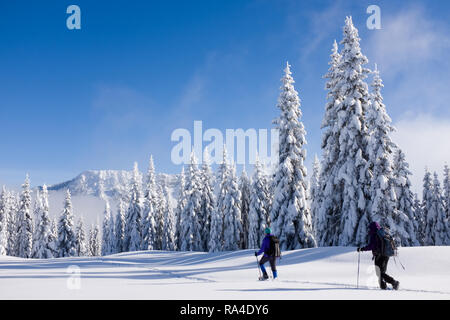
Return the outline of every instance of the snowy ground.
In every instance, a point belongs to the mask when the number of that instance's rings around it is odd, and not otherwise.
[[[354,248],[335,247],[298,250],[283,253],[283,257],[278,267],[279,279],[275,281],[257,281],[258,273],[253,250],[220,253],[164,252],[159,251],[126,253],[97,258],[67,258],[44,260],[30,260],[8,257],[0,257],[0,299],[185,299],[189,300],[222,299],[280,299],[284,300],[295,299],[450,299],[450,247],[421,247],[400,249],[400,258],[406,270],[401,269],[399,262],[390,261],[388,273],[401,281],[401,291],[382,291],[377,289],[376,278],[370,253],[361,253],[360,278],[360,288],[356,289],[358,254]],[[79,270],[80,277],[76,278]]]

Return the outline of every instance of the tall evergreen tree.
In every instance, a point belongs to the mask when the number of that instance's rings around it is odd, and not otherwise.
[[[426,218],[424,214],[423,206],[423,202],[420,201],[418,196],[417,193],[414,196],[414,219],[416,222],[417,226],[416,237],[419,243],[419,245],[425,245],[425,236],[426,222]]]
[[[240,236],[241,240],[240,249],[248,249],[249,220],[249,214],[251,198],[251,179],[247,175],[246,171],[244,166],[239,181],[239,189],[241,193],[241,208],[242,230],[242,235]]]
[[[181,246],[182,236],[181,236],[182,216],[183,211],[186,204],[185,180],[185,173],[184,168],[183,166],[179,179],[179,189],[177,202],[177,206],[175,210],[175,217],[176,221],[175,230],[175,238],[176,250],[180,250]]]
[[[190,162],[186,178],[186,185],[185,189],[186,195],[186,204],[182,212],[181,222],[182,221],[180,236],[181,234],[181,251],[201,251],[203,250],[201,234],[201,227],[199,219],[199,214],[201,211],[202,189],[201,180],[199,171],[194,153],[191,154]]]
[[[435,212],[434,213],[432,209],[433,197],[433,186],[431,174],[426,168],[426,170],[423,181],[423,187],[422,206],[421,204],[423,219],[424,217],[423,244],[426,245],[435,245],[433,237],[432,239],[433,232]]]
[[[201,210],[199,216],[200,223],[202,226],[201,232],[202,242],[202,250],[207,252],[210,238],[211,226],[211,217],[212,217],[215,205],[214,186],[212,171],[210,165],[210,160],[208,156],[207,148],[204,153],[202,165],[200,172],[200,177],[202,189],[201,192]]]
[[[3,186],[1,195],[0,196],[0,256],[5,255],[7,254],[8,238],[8,197],[7,192],[5,186]]]
[[[236,174],[236,168],[233,162],[226,178],[227,190],[225,198],[223,215],[224,219],[223,227],[224,237],[224,251],[232,251],[237,250],[240,248],[242,232],[241,203],[241,193],[239,189],[238,180]]]
[[[57,253],[55,241],[55,239],[52,234],[51,225],[51,220],[49,216],[49,209],[48,192],[47,187],[44,183],[41,193],[37,194],[36,203],[38,203],[35,211],[36,223],[35,233],[33,244],[33,252],[32,256],[35,258],[45,259],[54,257]]]
[[[248,244],[248,248],[258,248],[262,243],[262,238],[264,234],[264,230],[269,224],[269,218],[271,203],[271,196],[268,178],[263,169],[259,159],[257,159],[254,167],[253,180],[252,178],[249,212]]]
[[[125,251],[136,251],[141,250],[142,246],[142,217],[143,213],[142,194],[140,182],[140,177],[137,163],[135,163],[134,166],[130,189],[130,202],[128,208],[126,219],[125,238],[124,245]]]
[[[338,121],[338,109],[344,98],[341,93],[340,88],[340,83],[343,77],[341,68],[342,64],[342,58],[338,50],[338,45],[335,39],[331,52],[328,73],[323,77],[327,79],[325,87],[327,91],[327,102],[325,108],[325,114],[322,121],[321,128],[324,129],[321,146],[323,151],[323,156],[321,164],[321,172],[317,194],[313,200],[313,214],[316,218],[315,232],[318,237],[317,240],[318,244],[324,246],[337,245],[339,233],[335,231],[338,227],[340,215],[340,207],[342,203],[342,193],[335,190],[341,190],[341,185],[334,183],[338,167],[335,165],[339,158],[340,151],[339,140],[340,129]]]
[[[165,224],[164,226],[165,219],[166,209],[166,198],[163,191],[163,186],[158,184],[156,187],[156,199],[155,222],[156,231],[154,239],[154,249],[159,250],[163,250],[164,232]]]
[[[326,228],[321,240],[321,245],[351,245],[361,241],[357,239],[357,230],[361,237],[364,233],[363,229],[358,230],[358,225],[365,226],[368,221],[359,221],[367,210],[366,195],[370,181],[370,177],[367,171],[367,148],[368,138],[366,125],[364,117],[368,106],[370,97],[366,80],[369,70],[363,67],[369,61],[361,52],[358,30],[354,27],[351,17],[347,17],[343,30],[344,36],[341,42],[342,48],[340,60],[337,70],[338,75],[333,86],[333,93],[339,93],[334,98],[331,91],[327,105],[331,108],[326,112],[322,127],[326,129],[322,145],[324,156],[322,168],[321,190],[323,202],[320,208],[320,216],[326,217]]]
[[[281,92],[277,106],[280,110],[280,116],[273,121],[279,131],[279,163],[274,176],[274,195],[270,219],[273,231],[280,241],[280,249],[285,250],[312,247],[316,245],[312,231],[310,211],[307,203],[308,191],[306,176],[307,172],[304,163],[306,156],[306,150],[304,149],[306,132],[300,119],[302,115],[300,108],[300,100],[294,86],[294,80],[291,75],[290,66],[287,62],[282,80]]]
[[[109,201],[105,200],[105,208],[103,220],[102,231],[102,255],[109,255],[115,252],[115,240],[114,225],[114,221],[112,217],[111,212]]]
[[[86,235],[84,227],[84,221],[82,217],[80,217],[77,224],[76,229],[76,246],[77,256],[81,256],[80,257],[89,255],[88,240],[86,237]]]
[[[398,147],[394,154],[393,167],[393,174],[396,198],[396,211],[397,209],[399,219],[394,222],[399,226],[398,230],[404,230],[405,234],[399,233],[400,239],[400,244],[403,246],[415,246],[419,245],[419,241],[417,240],[418,224],[415,217],[414,208],[414,196],[411,190],[411,184],[409,176],[413,174],[409,171],[409,164],[406,162],[405,155]]]
[[[32,258],[33,222],[31,212],[31,195],[30,184],[28,174],[22,187],[22,190],[20,200],[18,215],[18,229],[17,233],[18,237],[18,253],[19,257],[26,258]]]
[[[100,256],[101,254],[101,243],[100,232],[98,224],[94,225],[92,225],[89,234],[89,252],[90,256]]]
[[[439,181],[437,173],[434,173],[434,177],[432,189],[431,204],[428,208],[427,217],[427,243],[430,245],[444,245],[448,244],[448,234],[446,216],[445,218],[444,203],[442,197],[442,192]]]
[[[7,254],[8,235],[7,232],[6,223],[2,222],[2,226],[0,229],[0,256],[3,256]],[[6,222],[6,219],[5,220]]]
[[[225,200],[227,193],[227,180],[229,169],[226,146],[224,144],[223,148],[223,152],[222,163],[220,163],[217,170],[216,183],[216,202],[215,211],[214,209],[211,216],[210,237],[209,236],[208,250],[211,252],[219,252],[223,250],[224,240],[224,220],[225,204]]]
[[[310,186],[309,191],[310,189],[311,210],[312,222],[312,227],[315,239],[320,240],[320,235],[319,231],[320,229],[319,224],[322,223],[319,216],[320,196],[320,173],[321,169],[320,162],[317,156],[315,154],[313,165],[313,171],[310,180]]]
[[[165,182],[161,188],[161,192],[163,195],[162,209],[164,213],[163,215],[164,219],[164,224],[162,244],[162,250],[166,250],[171,251],[175,250],[175,219],[173,211],[170,205],[170,196],[169,191]]]
[[[162,225],[160,213],[158,206],[157,186],[155,169],[152,155],[150,156],[149,165],[147,176],[144,198],[142,240],[142,250],[146,250],[161,249],[161,241]]]
[[[69,189],[67,189],[66,194],[63,211],[58,223],[58,257],[65,257],[76,256],[76,237],[74,224],[73,211],[71,199],[71,195]]]
[[[367,152],[368,160],[366,166],[366,172],[371,172],[370,186],[368,190],[369,197],[367,202],[367,208],[359,224],[357,236],[357,245],[366,243],[368,231],[367,227],[368,222],[375,221],[389,228],[397,243],[408,242],[409,235],[404,228],[408,218],[404,213],[398,211],[396,207],[396,198],[394,180],[392,170],[392,156],[393,152],[396,147],[389,136],[394,130],[391,124],[391,120],[386,111],[381,92],[382,87],[384,87],[376,65],[375,66],[373,81],[372,85],[373,91],[371,97],[371,102],[368,106],[366,113],[366,118],[367,130],[370,138],[368,139]],[[370,212],[369,216],[366,214]]]
[[[119,253],[125,251],[124,243],[125,239],[125,228],[126,222],[125,218],[126,214],[126,210],[124,202],[120,197],[119,201],[116,218],[115,221],[115,238],[116,236],[115,245],[115,252]]]
[[[18,252],[19,247],[18,242],[18,229],[19,217],[18,213],[19,207],[19,199],[17,195],[13,192],[8,192],[8,224],[7,222],[8,229],[8,236],[7,255],[12,256],[19,256],[19,250]]]
[[[443,190],[443,195],[445,208],[446,216],[447,219],[450,220],[450,169],[447,163],[444,167],[444,171]]]

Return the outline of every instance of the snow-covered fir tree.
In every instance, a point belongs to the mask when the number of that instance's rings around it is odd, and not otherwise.
[[[166,250],[171,251],[175,250],[175,219],[173,211],[170,205],[170,196],[169,191],[166,184],[163,184],[160,191],[163,195],[162,209],[164,213],[163,215],[164,221],[163,225],[164,225],[162,240],[162,250]]]
[[[368,106],[370,98],[367,83],[364,81],[370,71],[362,66],[368,63],[368,59],[361,52],[358,30],[354,27],[351,17],[347,17],[343,31],[342,50],[339,64],[337,69],[338,75],[332,91],[339,94],[333,98],[329,93],[327,107],[330,106],[325,115],[322,126],[326,130],[322,142],[324,157],[320,190],[323,201],[320,206],[320,216],[326,219],[325,226],[320,245],[351,245],[361,241],[365,230],[357,230],[359,225],[363,227],[368,224],[369,217],[364,215],[367,211],[366,195],[370,181],[370,176],[367,170],[367,148],[368,138],[364,116]],[[357,241],[357,231],[361,240]],[[368,221],[360,221],[361,217]]]
[[[58,218],[55,217],[51,219],[51,237],[53,241],[53,246],[55,250],[54,253],[54,257],[58,257],[59,252],[58,247]]]
[[[37,225],[39,222],[40,211],[41,211],[43,206],[42,199],[40,194],[40,190],[38,187],[37,190],[35,192],[35,196],[33,212],[32,219],[34,223],[33,228],[33,248],[36,234],[35,230]]]
[[[307,151],[303,148],[306,143],[306,132],[300,119],[302,115],[300,108],[300,100],[294,86],[294,80],[291,75],[290,66],[287,62],[282,81],[281,91],[277,106],[280,110],[280,116],[273,121],[279,131],[279,162],[274,175],[274,195],[270,217],[272,230],[279,239],[281,250],[289,250],[312,247],[316,245],[312,229],[310,211],[307,203],[308,193],[307,172],[304,163]]]
[[[269,218],[271,203],[271,196],[268,178],[264,171],[258,157],[254,166],[254,169],[251,188],[249,211],[249,223],[247,239],[248,237],[248,248],[260,248],[264,234],[264,230],[269,224]]]
[[[8,224],[7,222],[8,229],[8,233],[7,256],[18,256],[18,226],[19,218],[18,216],[19,200],[18,196],[13,192],[8,192]]]
[[[102,255],[109,255],[115,252],[115,240],[114,225],[114,221],[111,212],[109,201],[106,200],[105,205],[105,209],[103,218],[102,231]]]
[[[176,222],[175,229],[175,238],[176,250],[180,250],[182,238],[180,233],[181,229],[182,222],[181,217],[182,219],[182,213],[186,204],[185,181],[185,173],[184,168],[183,166],[179,179],[179,189],[177,202],[177,206],[175,210],[175,218]]]
[[[31,212],[31,195],[30,184],[28,174],[22,187],[22,191],[20,197],[19,209],[18,214],[18,227],[17,231],[18,249],[18,256],[24,258],[32,258],[33,222]]]
[[[216,205],[211,215],[210,238],[209,236],[208,250],[211,252],[219,252],[223,250],[224,240],[224,222],[225,200],[227,192],[227,180],[229,169],[227,153],[226,147],[224,144],[223,148],[223,152],[222,163],[220,163],[217,169],[216,178],[216,193]]]
[[[312,227],[315,239],[317,240],[320,239],[319,229],[319,220],[320,222],[319,216],[320,194],[320,173],[321,169],[320,162],[316,154],[313,163],[313,171],[310,180],[310,184],[309,188],[310,192],[311,207]]]
[[[201,235],[201,225],[199,219],[199,214],[201,211],[202,189],[202,183],[200,173],[197,165],[197,161],[193,152],[191,153],[190,162],[186,175],[186,184],[185,188],[186,198],[186,203],[181,214],[181,229],[180,233],[181,239],[181,245],[180,249],[183,251],[203,251],[203,245]]]
[[[156,176],[153,158],[154,157],[150,156],[149,165],[147,174],[143,207],[142,230],[142,242],[141,249],[146,250],[161,249],[161,241],[162,225],[160,213],[158,206]]]
[[[367,242],[368,226],[369,222],[374,221],[379,223],[383,226],[388,227],[397,243],[408,242],[409,235],[405,229],[405,222],[408,223],[408,217],[402,212],[397,211],[396,204],[397,201],[395,191],[394,180],[392,172],[392,156],[393,152],[396,147],[392,141],[390,136],[394,129],[391,124],[391,120],[386,111],[381,92],[381,89],[384,87],[376,65],[373,75],[371,102],[367,108],[365,117],[369,137],[367,147],[367,153],[368,159],[365,172],[371,172],[370,183],[368,190],[367,210],[363,214],[359,223],[356,239],[357,244],[361,245]]]
[[[203,160],[200,172],[201,186],[202,186],[201,195],[201,211],[199,214],[199,220],[202,227],[201,229],[202,245],[202,250],[207,251],[210,238],[211,226],[211,219],[215,206],[214,181],[212,171],[210,165],[210,160],[208,154],[208,149],[206,148],[204,153]]]
[[[84,226],[84,221],[83,217],[80,217],[77,224],[76,229],[76,248],[77,256],[81,256],[80,257],[89,255],[89,250],[88,245],[89,243],[86,234]]]
[[[433,229],[435,223],[435,219],[436,213],[432,210],[433,196],[433,184],[431,174],[427,168],[423,180],[423,189],[422,204],[421,206],[422,210],[422,214],[424,218],[423,243],[425,245],[434,245],[434,240],[431,236],[434,234]]]
[[[426,243],[429,245],[435,245],[439,246],[448,244],[448,236],[447,223],[445,215],[444,204],[442,196],[442,192],[439,181],[437,173],[435,171],[431,193],[431,203],[429,204],[427,203],[428,208],[427,217],[427,226]]]
[[[424,214],[423,206],[423,202],[419,200],[418,193],[414,194],[414,219],[417,225],[416,236],[417,239],[419,243],[419,245],[425,245],[425,238],[426,222],[426,218]]]
[[[323,131],[321,147],[323,151],[321,166],[321,173],[319,183],[318,192],[312,200],[313,217],[315,217],[316,224],[314,228],[318,244],[325,246],[337,244],[339,233],[335,232],[339,222],[340,213],[338,209],[342,202],[342,194],[333,192],[340,187],[335,183],[334,179],[337,174],[337,169],[336,162],[339,158],[340,148],[338,143],[339,139],[338,108],[344,99],[340,91],[340,82],[342,78],[341,61],[342,57],[338,51],[338,45],[335,39],[331,52],[328,73],[323,77],[327,79],[325,87],[327,91],[327,102],[325,108],[325,114],[322,121],[321,127]]]
[[[445,206],[446,217],[449,223],[450,223],[450,169],[447,163],[444,167],[443,191],[444,206]],[[450,230],[450,226],[449,224],[449,228]],[[450,238],[450,233],[449,236]]]
[[[35,210],[36,224],[34,233],[33,248],[33,253],[32,255],[34,258],[45,259],[54,257],[57,253],[55,239],[53,236],[51,228],[51,220],[49,216],[49,206],[48,193],[47,186],[44,184],[41,192],[37,194],[36,202],[38,204]]]
[[[409,169],[409,165],[406,161],[405,154],[398,147],[394,153],[393,166],[393,171],[394,185],[396,197],[396,209],[398,213],[398,218],[395,222],[398,227],[397,230],[404,230],[405,234],[399,233],[400,239],[400,244],[403,246],[415,246],[419,245],[419,241],[417,240],[418,224],[415,218],[414,207],[414,196],[411,190],[411,183],[409,178],[412,174]]]
[[[89,255],[92,256],[100,256],[101,254],[101,244],[100,229],[98,223],[96,225],[92,225],[89,234]]]
[[[241,206],[242,208],[241,199],[241,194],[236,173],[236,168],[233,162],[230,166],[226,180],[226,193],[224,201],[223,212],[224,221],[223,224],[224,243],[223,248],[226,251],[230,251],[239,250],[241,243],[242,229]]]
[[[166,199],[163,190],[163,186],[158,184],[156,187],[156,200],[155,223],[156,229],[154,240],[154,249],[159,250],[163,250],[164,228],[165,228],[164,221],[165,223],[166,205]]]
[[[0,224],[1,224],[0,229],[0,256],[3,256],[7,254],[8,235],[7,231],[6,218],[5,221],[1,221]]]
[[[58,226],[58,237],[57,248],[58,250],[57,257],[65,257],[76,256],[76,236],[75,231],[73,211],[70,191],[67,188],[63,211],[59,219]]]
[[[247,249],[248,247],[249,220],[249,216],[251,197],[251,180],[248,176],[244,165],[239,181],[239,189],[241,193],[241,209],[242,229],[240,249]]]
[[[6,255],[7,253],[8,239],[8,197],[7,192],[5,186],[3,186],[1,195],[0,196],[0,256],[2,255]]]
[[[116,217],[115,222],[115,252],[119,253],[125,251],[124,245],[125,235],[125,227],[126,223],[125,218],[126,214],[126,210],[124,201],[123,201],[121,197],[119,200]]]
[[[134,166],[130,189],[130,201],[127,212],[126,219],[125,234],[125,238],[124,245],[125,251],[137,251],[141,250],[142,246],[142,221],[143,211],[142,194],[140,181],[140,177],[137,163],[135,163]]]

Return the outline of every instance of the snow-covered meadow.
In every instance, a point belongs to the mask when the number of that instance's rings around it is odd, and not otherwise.
[[[406,270],[402,269],[399,262],[390,261],[388,272],[402,283],[399,291],[388,290],[384,291],[377,288],[376,277],[370,253],[361,254],[359,289],[356,288],[358,254],[353,247],[330,247],[303,249],[284,252],[278,267],[279,280],[257,281],[258,271],[252,250],[245,250],[215,253],[193,252],[144,251],[123,253],[101,257],[77,257],[50,259],[26,259],[11,257],[0,257],[0,299],[115,299],[190,300],[241,299],[256,300],[347,299],[450,299],[450,247],[401,247],[399,257]]]

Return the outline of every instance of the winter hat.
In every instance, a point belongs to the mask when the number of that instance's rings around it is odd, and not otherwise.
[[[266,229],[265,227],[265,234],[270,234],[272,232],[271,228],[267,227]]]

